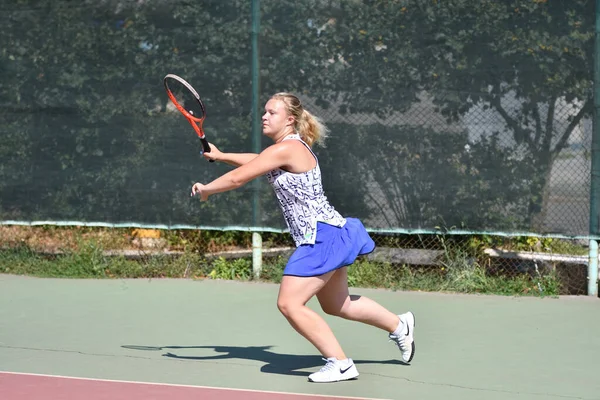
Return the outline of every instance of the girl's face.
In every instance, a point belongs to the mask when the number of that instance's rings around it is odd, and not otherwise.
[[[265,106],[265,112],[262,117],[262,130],[264,135],[276,141],[280,138],[290,133],[293,133],[294,121],[295,123],[293,116],[289,115],[287,112],[285,104],[282,100],[270,99]]]

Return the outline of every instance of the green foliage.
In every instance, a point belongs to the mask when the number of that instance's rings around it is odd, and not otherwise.
[[[454,226],[464,229],[494,228],[508,231],[529,228],[528,213],[529,180],[516,181],[515,176],[529,176],[531,172],[528,165],[514,159],[512,152],[501,146],[496,136],[485,138],[467,148],[468,138],[467,132],[437,132],[431,129],[405,127],[400,128],[377,125],[356,128],[359,145],[375,157],[360,165],[360,173],[383,188],[381,196],[369,192],[369,213],[360,217],[372,215],[382,216],[378,220],[370,219],[372,226],[401,226],[407,228],[414,228],[442,226]],[[503,212],[508,203],[512,205],[514,212],[507,213]],[[509,170],[510,174],[497,173],[503,169]],[[346,127],[347,132],[353,132],[351,127]]]
[[[102,254],[103,250],[96,243],[90,242],[85,242],[80,244],[79,248],[75,251],[49,258],[45,258],[25,247],[21,247],[3,251],[0,259],[2,266],[0,270],[6,273],[19,274],[24,274],[45,277],[82,278],[105,278],[107,276],[104,270],[113,264],[118,265],[122,262],[121,258],[112,260]]]
[[[260,275],[260,279],[269,282],[280,283],[283,275],[283,271],[287,262],[287,258],[279,256],[272,259],[265,260],[262,266],[262,269]]]
[[[247,231],[230,231],[208,230],[165,230],[164,233],[170,248],[174,250],[185,250],[187,249],[197,251],[202,253],[217,250],[224,250],[230,247],[239,247],[246,248],[251,246],[252,240],[252,233]]]
[[[354,287],[367,287],[378,288],[376,287],[391,289],[397,288],[400,274],[397,268],[389,263],[374,263],[366,261],[360,261],[348,267],[348,278],[349,286]]]
[[[242,258],[229,261],[221,257],[218,258],[212,263],[213,269],[208,276],[213,279],[240,280],[246,281],[252,279],[252,265],[251,260]]]
[[[248,281],[253,279],[251,260],[242,258],[230,260],[219,258],[210,261],[192,252],[186,252],[178,257],[156,256],[135,260],[128,260],[121,256],[103,256],[100,247],[93,243],[84,243],[77,252],[49,257],[44,257],[26,247],[20,247],[0,251],[0,273],[59,278],[96,278],[107,279],[130,278],[169,278],[222,279]],[[389,263],[372,262],[362,259],[348,267],[348,280],[351,287],[383,288],[397,290],[413,290],[516,295],[556,296],[561,292],[560,280],[554,271],[543,273],[537,270],[534,276],[523,274],[511,276],[498,276],[492,275],[471,258],[466,256],[466,252],[452,251],[447,253],[442,266],[438,268],[429,268],[393,265]],[[260,280],[267,282],[280,283],[287,259],[281,257],[265,260],[261,273]]]
[[[585,255],[589,252],[588,247],[576,243],[572,240],[568,240],[549,237],[525,236],[505,237],[485,235],[474,235],[467,238],[469,248],[476,250],[481,250],[484,248],[499,248],[505,250],[515,251],[536,252],[560,254],[573,255]]]
[[[207,276],[211,269],[205,260],[196,253],[186,253],[179,257],[153,256],[138,260],[130,260],[122,256],[108,256],[104,254],[104,249],[95,241],[85,241],[75,250],[66,252],[61,254],[45,255],[35,252],[25,246],[0,251],[0,272],[21,275],[29,275],[41,277],[70,278],[174,278],[201,278]]]

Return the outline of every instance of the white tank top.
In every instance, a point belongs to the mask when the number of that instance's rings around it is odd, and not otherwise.
[[[284,218],[296,245],[309,244],[315,244],[317,229],[317,222],[322,222],[331,225],[341,227],[345,225],[346,221],[329,203],[324,193],[321,178],[321,173],[317,158],[307,144],[301,140],[300,135],[294,134],[286,137],[282,140],[298,140],[306,146],[317,161],[317,165],[312,170],[301,173],[292,173],[278,168],[266,174],[268,181],[273,188],[283,213]]]

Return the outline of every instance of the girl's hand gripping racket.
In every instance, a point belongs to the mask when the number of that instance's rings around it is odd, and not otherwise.
[[[172,74],[167,74],[163,80],[166,91],[169,98],[178,110],[184,115],[199,137],[203,148],[203,152],[209,153],[211,149],[203,131],[203,123],[206,117],[205,107],[198,93],[189,83],[179,76]],[[209,161],[214,163],[214,160]]]

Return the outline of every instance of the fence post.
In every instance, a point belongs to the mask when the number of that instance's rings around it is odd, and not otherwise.
[[[594,110],[592,124],[591,175],[590,200],[590,236],[597,236],[600,231],[600,163],[600,126],[599,122],[600,112],[600,9],[600,0],[596,0],[595,23],[594,69]],[[598,287],[597,283],[598,275],[598,241],[590,238],[588,272],[588,295],[593,296],[598,296]]]
[[[598,240],[591,239],[589,243],[588,283],[588,296],[598,296]]]
[[[259,78],[260,74],[259,53],[259,46],[258,46],[260,27],[260,0],[251,0],[251,64],[252,86],[251,90],[252,136],[252,148],[254,153],[260,153],[261,149],[261,118],[259,112]],[[262,268],[262,238],[259,232],[254,231],[252,234],[252,265],[254,278],[259,279]],[[252,212],[252,224],[255,230],[260,224],[260,181],[256,178],[253,183]]]
[[[262,269],[262,239],[261,234],[257,232],[253,232],[252,237],[252,261],[253,275],[255,279],[259,279]]]

